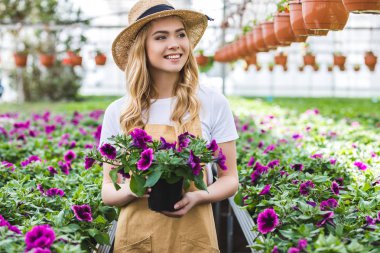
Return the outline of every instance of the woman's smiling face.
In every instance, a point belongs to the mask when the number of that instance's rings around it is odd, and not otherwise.
[[[148,34],[146,42],[146,52],[148,60],[148,67],[150,71],[161,71],[169,73],[177,73],[182,69],[189,57],[190,43],[183,24],[180,18],[174,16],[162,18],[152,21],[148,30]]]

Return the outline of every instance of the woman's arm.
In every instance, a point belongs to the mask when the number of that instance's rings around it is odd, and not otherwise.
[[[238,183],[239,185],[238,177],[236,159],[236,145],[235,141],[231,141],[227,142],[218,144],[226,158],[226,165],[228,169],[224,171],[218,168],[218,180],[214,183],[208,187],[208,192],[202,191],[187,192],[180,201],[176,203],[174,208],[179,210],[174,212],[162,212],[165,214],[172,217],[180,217],[186,214],[190,209],[196,205],[204,203],[210,203],[220,201],[225,199],[234,195],[238,189]],[[217,151],[216,154],[217,156],[219,151]]]
[[[103,176],[102,189],[101,193],[102,195],[102,199],[105,205],[121,207],[126,205],[133,200],[137,198],[130,189],[129,184],[129,180],[126,180],[125,183],[122,183],[122,177],[119,173],[117,183],[122,188],[117,191],[114,186],[112,180],[109,175],[109,173],[112,169],[112,165],[105,163],[103,165]]]

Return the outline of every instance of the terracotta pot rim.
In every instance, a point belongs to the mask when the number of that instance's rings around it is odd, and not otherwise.
[[[299,5],[297,4],[302,4],[302,0],[291,0],[290,2],[289,0],[289,5],[295,4]]]

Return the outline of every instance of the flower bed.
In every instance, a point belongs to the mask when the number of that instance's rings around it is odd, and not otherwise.
[[[77,252],[90,252],[98,244],[109,244],[108,228],[117,215],[116,209],[102,205],[100,193],[102,178],[102,168],[98,165],[86,170],[84,162],[84,153],[98,143],[101,128],[99,124],[103,111],[94,111],[88,114],[83,115],[76,112],[72,115],[52,115],[48,112],[44,114],[35,114],[28,118],[11,113],[0,115],[0,151],[0,248],[1,252]]]
[[[258,235],[251,247],[266,252],[378,252],[380,237],[380,180],[379,176],[380,172],[380,129],[370,119],[365,125],[346,119],[335,120],[321,115],[317,109],[298,114],[292,111],[287,111],[277,107],[251,106],[256,115],[246,115],[236,120],[240,135],[238,150],[238,163],[241,187],[235,199],[236,203],[241,205],[249,211],[256,225],[252,229]],[[340,118],[335,115],[326,115],[331,117]]]

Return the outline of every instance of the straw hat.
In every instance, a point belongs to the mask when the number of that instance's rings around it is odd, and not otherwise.
[[[128,15],[129,26],[127,27],[117,36],[112,45],[112,53],[114,61],[121,70],[124,71],[128,55],[128,52],[138,33],[143,26],[149,22],[155,19],[174,15],[182,18],[188,30],[188,36],[193,47],[195,47],[203,35],[208,25],[208,20],[213,20],[206,15],[195,11],[176,9],[167,1],[163,0],[139,0],[131,9]]]

